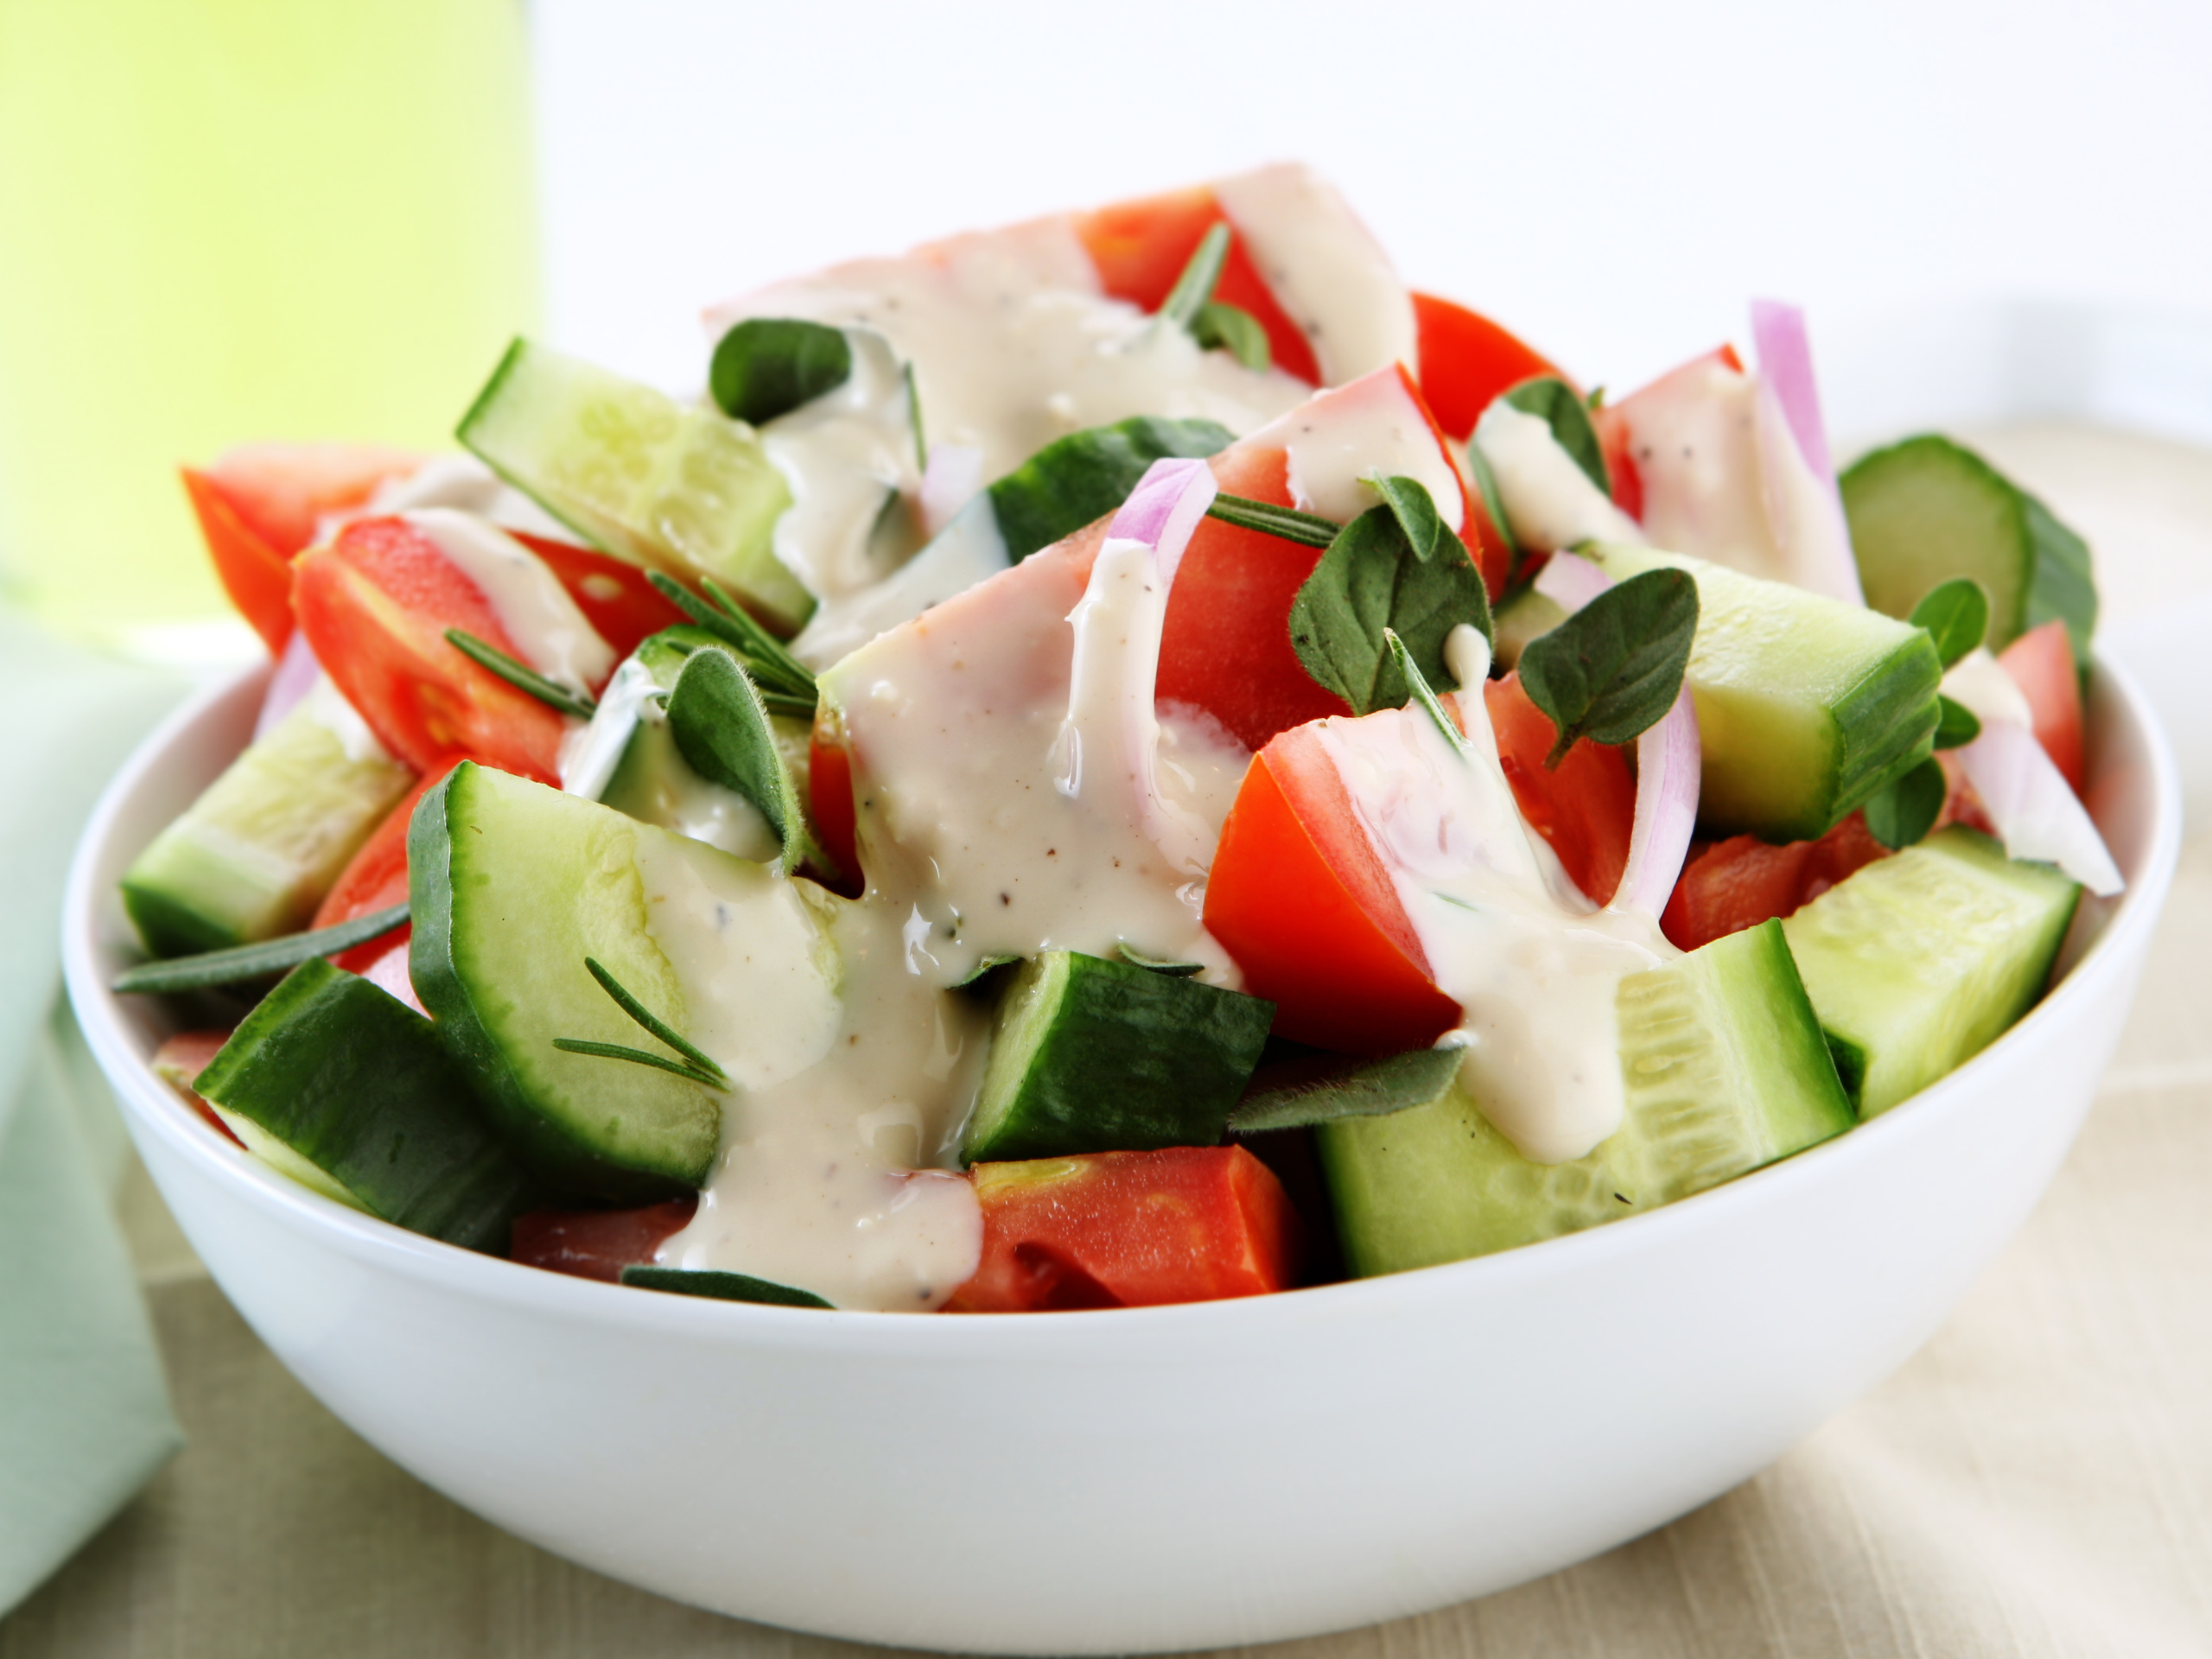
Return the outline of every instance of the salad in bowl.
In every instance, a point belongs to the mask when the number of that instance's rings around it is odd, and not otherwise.
[[[219,572],[276,661],[250,744],[123,873],[121,899],[146,953],[117,988],[172,1001],[156,1068],[241,1155],[385,1224],[535,1268],[725,1300],[876,1312],[1062,1313],[1254,1296],[1491,1255],[1658,1208],[1795,1156],[1905,1102],[1993,1042],[2044,995],[2064,945],[2125,884],[2082,798],[2094,590],[2087,548],[2032,497],[1944,437],[1916,436],[1834,471],[1799,313],[1756,305],[1752,365],[1726,346],[1616,399],[1469,309],[1408,289],[1344,201],[1306,168],[1279,166],[1169,195],[1040,219],[792,279],[712,309],[706,393],[688,401],[518,340],[460,423],[461,455],[257,446],[185,475]]]

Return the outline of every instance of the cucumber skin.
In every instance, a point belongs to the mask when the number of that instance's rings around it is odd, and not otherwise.
[[[194,1080],[193,1089],[228,1116],[244,1116],[324,1175],[366,1211],[413,1231],[469,1249],[504,1255],[513,1217],[543,1199],[537,1185],[498,1140],[476,1097],[426,1020],[382,990],[315,957],[295,969],[249,1015]]]
[[[495,1124],[522,1160],[556,1189],[625,1205],[649,1203],[696,1190],[705,1184],[719,1151],[719,1129],[691,1136],[688,1154],[643,1164],[617,1160],[588,1146],[540,1109],[487,1024],[454,957],[451,799],[457,788],[466,793],[476,764],[465,761],[421,799],[408,838],[413,925],[410,962],[411,981],[441,1039],[474,1084]],[[620,1041],[656,1050],[658,1045],[626,1020]],[[707,1096],[702,1088],[671,1077],[664,1087]],[[623,1063],[575,1058],[582,1064],[612,1067]]]
[[[1083,1153],[1219,1144],[1228,1116],[1259,1058],[1275,1012],[1272,1001],[1080,953],[1054,951],[1027,963],[1003,991],[989,1060],[962,1147],[963,1163],[1013,1161]],[[1039,981],[1058,990],[1052,1021],[1034,1042],[1022,1023]],[[1001,1065],[1013,1041],[1020,1041],[1021,1073],[1010,1085]]]
[[[2049,867],[2009,860],[1993,839],[1955,824],[1896,855],[1867,866],[1780,924],[1792,944],[1849,1096],[1861,1120],[1879,1115],[1940,1079],[2002,1034],[2039,1000],[2080,899],[2081,887]],[[1961,918],[1937,918],[1916,909],[1911,884],[1917,880],[1942,880],[1979,900],[1978,922],[2003,930],[1994,941],[1967,938]]]
[[[1585,1158],[1555,1166],[1531,1164],[1489,1124],[1474,1099],[1457,1084],[1440,1101],[1387,1116],[1339,1119],[1318,1127],[1317,1141],[1346,1264],[1357,1277],[1401,1271],[1495,1253],[1642,1212],[1714,1186],[1844,1132],[1855,1122],[1778,924],[1770,920],[1623,982],[1624,1008],[1654,1013],[1649,1042],[1624,1041],[1624,1128]],[[1671,1151],[1662,1132],[1677,1125],[1685,1097],[1694,1110],[1757,1071],[1757,1086],[1738,1089],[1731,1135],[1692,1132]],[[1666,1041],[1682,1013],[1665,1007],[1669,990],[1710,1012],[1716,992],[1726,1001],[1710,1051],[1685,1057]],[[1707,1073],[1681,1070],[1702,1059]]]

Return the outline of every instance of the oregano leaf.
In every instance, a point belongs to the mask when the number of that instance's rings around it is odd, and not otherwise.
[[[1611,496],[1611,482],[1601,445],[1584,401],[1563,381],[1553,377],[1539,377],[1516,384],[1502,396],[1513,408],[1546,421],[1554,439],[1603,494]]]
[[[1503,508],[1502,493],[1493,471],[1478,443],[1471,437],[1465,448],[1469,470],[1486,517],[1508,549],[1507,587],[1518,583],[1527,553],[1516,537]]]
[[[1452,626],[1470,623],[1491,638],[1492,626],[1482,575],[1456,537],[1445,537],[1440,553],[1425,559],[1417,554],[1397,513],[1387,503],[1363,512],[1334,537],[1292,603],[1288,621],[1292,645],[1311,677],[1362,715],[1405,704],[1412,688],[1384,640],[1394,631],[1421,673],[1434,682],[1449,677],[1442,650]]]
[[[1558,739],[1546,765],[1555,768],[1574,741],[1585,736],[1610,746],[1627,743],[1664,717],[1680,692],[1696,631],[1700,607],[1694,578],[1679,569],[1650,569],[1607,589],[1522,650],[1518,664],[1522,683],[1534,703],[1553,721]]]
[[[709,367],[709,391],[716,404],[728,416],[759,426],[843,385],[852,372],[851,346],[841,330],[812,321],[785,318],[753,318],[734,324],[717,342]]]
[[[1425,562],[1433,556],[1446,534],[1441,518],[1427,487],[1416,480],[1401,475],[1386,476],[1377,474],[1362,481],[1382,498],[1383,504],[1389,506],[1416,557]]]
[[[1941,765],[1931,757],[1876,793],[1864,806],[1865,821],[1871,833],[1884,846],[1895,852],[1918,842],[1928,835],[1940,815],[1948,791],[1948,782]]]
[[[1972,710],[1951,698],[1939,694],[1939,719],[1934,739],[1934,747],[1939,751],[1960,747],[1974,741],[1980,734],[1980,721]]]
[[[1227,1126],[1232,1133],[1249,1134],[1309,1126],[1346,1117],[1388,1115],[1431,1103],[1449,1088],[1464,1057],[1457,1048],[1432,1048],[1411,1051],[1247,1096],[1230,1114]]]
[[[1944,668],[1948,669],[1984,643],[1990,615],[1989,598],[1979,582],[1968,577],[1956,577],[1941,583],[1924,594],[1913,608],[1909,622],[1929,632]]]
[[[1204,349],[1225,349],[1243,367],[1256,372],[1268,371],[1272,362],[1271,346],[1267,334],[1255,317],[1241,308],[1211,299],[1202,307],[1191,329],[1198,345]]]

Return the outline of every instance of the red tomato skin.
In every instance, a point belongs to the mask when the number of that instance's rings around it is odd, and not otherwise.
[[[1999,660],[2026,698],[2031,710],[2034,735],[2078,797],[2085,788],[2085,753],[2080,681],[2065,624],[2055,619],[2022,634],[1999,654]]]
[[[1381,1056],[1428,1046],[1459,1022],[1461,1010],[1433,984],[1424,953],[1329,756],[1310,728],[1284,733],[1255,756],[1224,828],[1207,887],[1203,921],[1245,974],[1248,990],[1277,1002],[1275,1032],[1326,1049]]]
[[[454,755],[444,758],[423,774],[351,859],[317,910],[310,925],[316,929],[334,925],[409,899],[410,891],[407,839],[414,807],[464,756]],[[383,954],[411,937],[411,925],[405,924],[333,957],[334,964],[350,972],[362,973]]]
[[[556,752],[564,730],[562,716],[464,656],[443,637],[448,627],[460,627],[511,655],[518,654],[486,599],[424,534],[401,518],[356,520],[330,543],[309,550],[295,565],[295,613],[324,670],[387,748],[419,772],[456,753],[539,782],[557,783]]]
[[[273,657],[281,655],[295,626],[291,603],[292,570],[288,560],[243,518],[212,478],[204,474],[185,467],[180,474],[218,578],[232,605],[262,639]]]
[[[1605,405],[1592,412],[1592,424],[1599,439],[1606,468],[1613,502],[1627,516],[1640,522],[1643,505],[1643,493],[1627,419],[1621,415],[1618,405]]]
[[[1501,393],[1526,379],[1548,376],[1568,380],[1561,370],[1498,324],[1449,300],[1417,291],[1411,296],[1414,309],[1421,390],[1442,430],[1456,441],[1465,442],[1487,406]]]
[[[1635,786],[1623,750],[1583,739],[1573,745],[1555,771],[1544,765],[1556,738],[1555,728],[1524,691],[1516,673],[1485,684],[1485,707],[1497,740],[1501,764],[1522,817],[1550,846],[1567,874],[1586,897],[1600,906],[1611,900],[1624,870],[1634,821]]]
[[[976,1165],[971,1173],[983,1217],[983,1244],[979,1268],[946,1305],[950,1312],[997,1313],[1164,1305],[1269,1294],[1294,1283],[1298,1253],[1297,1219],[1276,1177],[1249,1151],[1234,1146],[1090,1154],[1072,1157]]]
[[[818,710],[810,736],[808,785],[809,810],[817,837],[825,852],[838,863],[840,881],[827,885],[848,898],[857,898],[864,890],[865,881],[857,847],[857,821],[851,755],[836,721],[826,709]]]
[[[690,1223],[696,1209],[696,1196],[688,1196],[640,1208],[593,1211],[536,1211],[519,1216],[512,1223],[510,1259],[523,1265],[612,1283],[619,1282],[623,1267],[649,1263],[664,1242]]]
[[[1694,849],[1662,916],[1662,929],[1669,941],[1686,951],[1775,918],[1787,917],[1862,867],[1890,855],[1866,828],[1863,813],[1855,811],[1817,840],[1772,845],[1745,835]]]
[[[586,547],[512,530],[508,532],[537,555],[576,604],[592,626],[612,648],[618,660],[630,654],[645,637],[690,620],[652,586],[644,569]]]
[[[279,556],[289,559],[315,541],[319,520],[327,513],[362,507],[381,483],[416,470],[425,458],[417,453],[374,445],[338,442],[250,443],[229,449],[203,470],[242,518]]]
[[[1154,312],[1166,299],[1205,235],[1215,224],[1229,222],[1211,188],[1202,186],[1118,204],[1074,217],[1074,228],[1091,257],[1106,294]],[[1268,336],[1274,366],[1315,385],[1321,379],[1311,342],[1281,308],[1259,273],[1233,224],[1230,245],[1213,298],[1252,314]]]

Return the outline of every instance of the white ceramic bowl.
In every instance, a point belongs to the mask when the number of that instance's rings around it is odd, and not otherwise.
[[[557,1554],[671,1597],[756,1620],[878,1643],[967,1651],[1091,1653],[1226,1646],[1327,1631],[1438,1607],[1548,1573],[1677,1516],[1749,1477],[1910,1356],[2025,1217],[2067,1152],[2120,1033],[2177,857],[2179,793],[2164,741],[2129,679],[2103,668],[2089,705],[2093,809],[2131,886],[2054,993],[1993,1048],[1910,1103],[1799,1158],[1659,1211],[1489,1259],[1253,1300],[1146,1310],[972,1319],[810,1312],[654,1295],[533,1270],[436,1244],[324,1201],[252,1163],[197,1121],[144,1064],[165,1029],[160,1005],[105,988],[135,951],[115,892],[128,860],[229,760],[251,725],[257,676],[203,697],[150,739],[109,790],[73,868],[64,926],[68,988],[145,1160],[190,1240],[253,1329],[327,1407],[404,1467],[481,1516]]]

